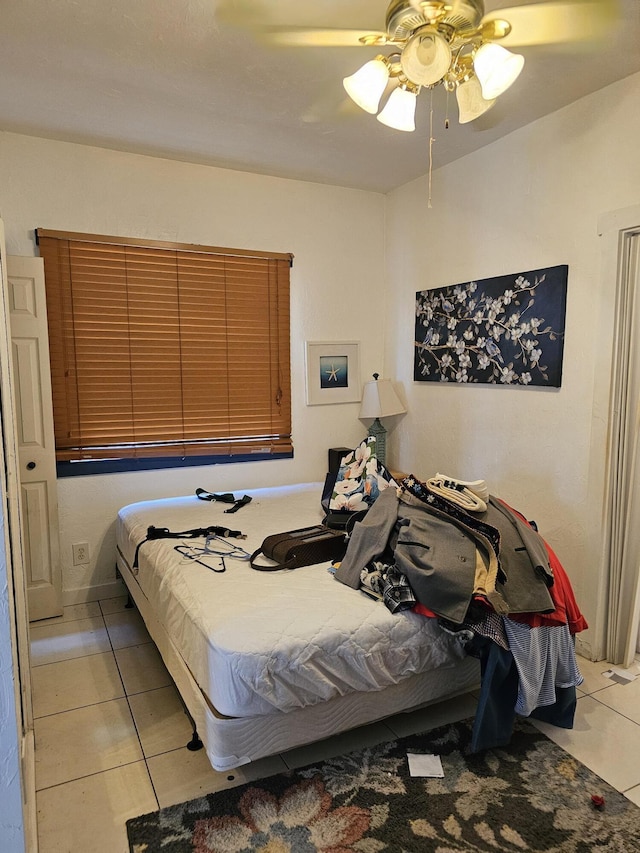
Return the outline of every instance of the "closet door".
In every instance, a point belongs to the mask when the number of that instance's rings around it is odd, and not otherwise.
[[[62,613],[62,581],[59,539],[55,451],[43,262],[41,258],[9,256],[7,260],[8,295],[12,344],[17,432],[23,525],[23,541],[29,617],[31,621],[57,616]]]
[[[18,454],[15,429],[14,382],[11,360],[8,307],[8,293],[4,251],[4,227],[0,219],[0,419],[2,428],[0,446],[0,529],[2,534],[0,548],[0,573],[5,583],[0,584],[0,621],[2,629],[8,628],[9,642],[3,642],[0,651],[0,704],[1,708],[0,749],[2,756],[2,779],[3,815],[13,828],[12,849],[18,849],[20,835],[27,853],[37,852],[34,739],[31,693],[29,643],[22,545]],[[13,802],[17,813],[22,805],[22,827],[18,814],[4,815]],[[14,720],[19,742],[12,743]]]

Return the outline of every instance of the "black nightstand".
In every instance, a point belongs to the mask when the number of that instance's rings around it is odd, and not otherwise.
[[[328,449],[328,472],[331,474],[338,472],[342,458],[346,455],[351,452],[353,448],[345,447],[338,447]]]

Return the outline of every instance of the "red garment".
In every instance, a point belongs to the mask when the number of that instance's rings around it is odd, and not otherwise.
[[[413,606],[412,611],[430,618],[438,618],[437,614],[432,611],[424,605],[420,603],[417,603]],[[481,596],[474,596],[471,600],[481,605],[487,610],[493,612],[493,608],[485,598]]]
[[[416,603],[412,608],[413,612],[415,612],[426,617],[433,618],[438,618],[436,614],[424,605],[420,603]]]

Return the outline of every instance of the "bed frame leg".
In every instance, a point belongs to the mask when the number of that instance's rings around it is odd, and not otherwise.
[[[134,603],[131,597],[130,593],[128,593],[127,596],[127,600],[125,604],[125,609],[130,609],[134,608]]]
[[[203,748],[203,743],[199,737],[196,729],[194,729],[192,738],[187,744],[187,749],[191,751],[197,751]]]
[[[205,747],[197,732],[197,727],[194,720],[181,697],[180,697],[183,707],[184,712],[190,721],[192,728],[192,738],[187,744],[187,749],[191,751],[197,751]]]

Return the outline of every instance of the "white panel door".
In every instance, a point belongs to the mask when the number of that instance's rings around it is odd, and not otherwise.
[[[42,258],[7,256],[8,295],[12,342],[15,399],[23,527],[23,540],[29,616],[30,622],[62,614],[62,583],[59,540],[55,452],[43,262]]]
[[[5,676],[13,677],[20,741],[18,745],[21,762],[20,779],[10,778],[8,784],[22,789],[25,848],[30,853],[38,853],[36,818],[35,746],[31,690],[29,640],[21,526],[21,508],[18,471],[19,466],[15,427],[16,420],[11,363],[11,353],[6,258],[4,251],[4,226],[0,218],[0,425],[0,490],[2,497],[0,512],[0,527],[4,533],[0,556],[0,562],[5,562],[7,585],[0,592],[0,599],[13,627],[11,649],[2,648],[3,659],[0,676],[0,689],[3,714],[0,720],[0,733],[3,774],[11,774],[11,729],[7,712],[10,693]],[[8,656],[14,665],[4,666]]]

